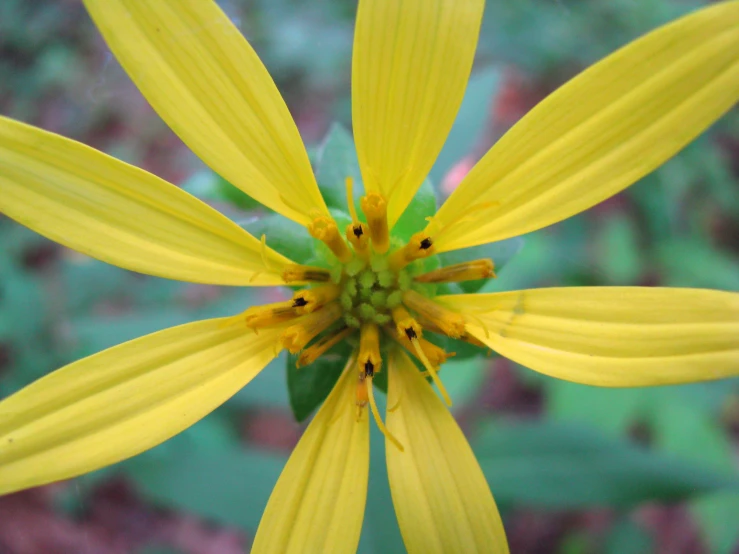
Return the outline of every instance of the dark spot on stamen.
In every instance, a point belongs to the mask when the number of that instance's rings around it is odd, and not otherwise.
[[[410,327],[405,329],[405,331],[406,335],[409,340],[412,340],[417,338],[417,336],[414,329]]]
[[[302,297],[298,297],[296,298],[295,298],[293,303],[292,306],[293,308],[302,307],[306,306],[309,303]]]
[[[355,236],[355,237],[359,238],[360,237],[364,234],[363,229],[361,224],[353,227],[353,232]]]
[[[367,361],[364,366],[365,374],[366,377],[373,377],[374,375],[374,366],[371,361]]]
[[[313,281],[324,282],[329,280],[330,276],[329,272],[317,272],[307,271],[305,274],[305,279],[309,281]]]
[[[426,250],[432,247],[432,241],[430,237],[427,237],[422,240],[420,244],[420,248],[423,250]]]

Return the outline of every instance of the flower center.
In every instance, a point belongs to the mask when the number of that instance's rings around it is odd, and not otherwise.
[[[375,405],[372,384],[375,375],[383,370],[383,355],[391,348],[404,348],[416,359],[436,385],[446,402],[451,405],[451,401],[438,375],[439,368],[453,353],[449,353],[433,342],[433,334],[442,335],[484,346],[466,333],[464,317],[434,301],[438,284],[495,277],[493,262],[487,258],[434,269],[434,238],[424,233],[416,233],[406,242],[391,236],[388,226],[386,199],[377,193],[370,192],[360,200],[366,223],[360,221],[352,201],[348,204],[352,220],[342,234],[333,218],[316,217],[308,227],[309,233],[324,244],[330,253],[325,267],[292,265],[283,272],[284,283],[310,283],[309,287],[295,293],[290,301],[249,308],[242,316],[247,326],[256,330],[264,327],[285,326],[279,344],[298,356],[298,368],[310,364],[344,339],[354,345],[353,363],[357,373],[356,405],[359,413],[368,403],[380,430],[402,450],[402,446],[386,430]],[[347,178],[347,198],[353,199],[351,180]]]

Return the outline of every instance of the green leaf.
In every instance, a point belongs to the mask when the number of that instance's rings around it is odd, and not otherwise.
[[[237,223],[255,237],[259,238],[264,234],[266,238],[266,245],[297,263],[305,263],[312,255],[314,245],[313,240],[304,227],[278,214],[270,214],[262,216],[256,216],[250,219]]]
[[[352,177],[354,181],[354,189],[355,205],[359,206],[359,199],[363,193],[362,180],[355,147],[351,134],[339,123],[333,123],[318,150],[318,159],[315,170],[316,178],[327,205],[331,208],[347,210],[347,202],[345,182],[346,177]]]
[[[386,445],[385,438],[371,421],[370,426],[370,468],[366,512],[358,552],[365,554],[369,552],[380,554],[405,552],[392,501],[387,470],[385,449]],[[386,400],[385,395],[376,395],[379,413],[385,414]]]
[[[287,390],[285,373],[283,370],[287,356],[283,354],[271,362],[246,386],[238,392],[227,402],[228,406],[240,408],[250,408],[256,406],[263,406],[285,408],[290,404],[289,396]]]
[[[555,508],[578,508],[594,506],[628,507],[647,501],[677,501],[739,485],[739,481],[735,476],[689,463],[673,457],[641,448],[627,441],[607,437],[587,427],[546,422],[537,423],[489,425],[475,442],[478,458],[498,501]]]
[[[736,523],[739,512],[739,493],[727,491],[712,494],[694,501],[691,505],[691,509],[700,524],[712,554],[735,554],[737,544],[739,540],[739,527]]]
[[[439,255],[442,265],[450,265],[480,259],[491,259],[494,264],[496,273],[499,273],[503,268],[522,248],[525,240],[521,237],[514,237],[508,239],[492,243],[485,244],[477,246],[443,253]],[[471,281],[459,283],[459,285],[465,293],[472,293],[479,292],[481,288],[487,284],[494,285],[494,280],[483,280]]]
[[[500,82],[500,72],[494,68],[488,68],[472,74],[468,83],[464,98],[454,123],[445,143],[429,175],[430,179],[435,183],[441,183],[445,175],[456,163],[469,154],[480,139],[486,123],[490,109],[498,91]]]
[[[634,522],[628,519],[622,519],[612,527],[606,539],[605,546],[605,554],[642,554],[654,551],[652,538],[645,530]]]
[[[632,217],[619,213],[607,217],[595,238],[596,246],[595,250],[598,263],[601,269],[606,284],[625,285],[637,282],[642,272],[643,264],[637,228]]]
[[[286,461],[284,457],[231,446],[211,451],[201,449],[188,451],[187,455],[168,458],[165,462],[140,463],[130,468],[128,472],[138,489],[148,500],[166,508],[187,512],[225,524],[237,526],[252,533],[256,530],[272,490]]]
[[[556,379],[546,379],[545,384],[547,391],[547,411],[551,418],[557,421],[586,424],[595,427],[608,434],[618,436],[626,433],[631,425],[642,415],[649,396],[655,390],[643,388],[608,388],[588,386]]]
[[[437,202],[436,191],[431,183],[427,178],[421,186],[391,231],[392,236],[401,238],[403,241],[407,241],[413,234],[422,230],[426,227],[427,223],[426,218],[435,215],[437,208]]]
[[[296,368],[297,355],[289,355],[287,359],[287,381],[290,403],[295,419],[299,422],[304,421],[326,398],[339,378],[349,356],[351,347],[343,341],[311,364],[300,368]]]
[[[244,210],[255,210],[272,211],[224,179],[216,173],[208,169],[204,169],[194,173],[182,184],[182,188],[186,191],[203,200],[209,200],[224,201]]]

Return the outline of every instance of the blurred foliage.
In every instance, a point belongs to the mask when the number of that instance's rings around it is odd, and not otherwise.
[[[537,398],[535,418],[519,421],[523,409],[514,398],[494,407],[487,396],[502,394],[504,365],[495,357],[469,356],[475,352],[456,344],[457,355],[441,373],[461,421],[508,521],[526,507],[548,512],[610,508],[614,521],[595,550],[588,530],[569,530],[557,546],[559,552],[643,553],[656,549],[654,536],[634,514],[643,504],[686,502],[711,553],[731,554],[739,544],[736,442],[730,432],[739,428],[739,380],[674,387],[613,390],[575,385],[516,368],[515,380]],[[493,256],[499,278],[487,283],[470,283],[451,292],[512,290],[527,287],[587,285],[661,285],[739,290],[739,192],[736,161],[739,157],[739,115],[733,112],[674,159],[620,195],[574,218],[524,237],[442,256],[446,264],[468,257]],[[264,232],[271,247],[300,261],[312,257],[315,244],[299,227],[253,202],[195,159],[152,114],[103,45],[79,3],[62,0],[0,1],[0,112],[77,138],[165,177],[218,208],[258,237]],[[136,336],[195,319],[237,313],[252,304],[280,300],[286,292],[198,286],[143,276],[115,268],[63,249],[6,219],[0,218],[0,398],[64,364]],[[289,356],[281,356],[221,409],[162,446],[116,466],[76,480],[76,487],[57,493],[58,509],[77,514],[99,484],[124,474],[146,501],[254,533],[266,501],[301,427],[280,422],[288,413],[305,420],[325,396],[346,354],[336,351],[331,359],[296,372]],[[526,0],[487,3],[476,66],[455,126],[413,207],[413,217],[399,222],[399,233],[409,236],[458,181],[457,171],[475,160],[524,110],[580,69],[642,33],[700,5],[682,0]],[[274,77],[305,137],[318,181],[332,209],[346,211],[345,177],[353,176],[357,199],[363,190],[351,134],[350,69],[354,2],[347,0],[225,0],[220,3],[253,44]],[[370,490],[360,552],[398,552],[403,550],[388,488],[382,437],[373,427]]]

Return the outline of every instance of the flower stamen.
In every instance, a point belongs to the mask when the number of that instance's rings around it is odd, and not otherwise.
[[[344,327],[336,332],[325,336],[320,339],[315,343],[301,352],[296,363],[296,367],[299,368],[311,364],[341,341],[348,337],[355,329]]]
[[[398,448],[400,452],[404,452],[404,447],[400,442],[387,428],[381,418],[375,400],[373,390],[373,376],[367,375],[364,381],[370,406],[371,411],[376,424],[381,433],[396,447]]]
[[[247,327],[254,329],[275,326],[295,318],[299,317],[292,300],[288,301],[280,302],[257,306],[250,307],[239,316],[244,318]]]
[[[397,334],[406,337],[407,340],[411,340],[422,336],[422,328],[414,318],[410,314],[404,306],[400,305],[393,308],[391,312],[393,320],[396,325]]]
[[[446,404],[451,407],[452,403],[451,399],[442,382],[438,375],[437,369],[430,363],[419,343],[418,339],[412,339],[411,342],[416,352],[418,358],[424,366],[439,390]]]
[[[288,349],[292,354],[296,354],[301,350],[313,339],[341,317],[342,313],[342,308],[338,302],[331,302],[315,312],[302,316],[292,325],[285,330],[280,338],[280,342],[284,348]]]
[[[491,278],[497,277],[494,271],[494,262],[490,259],[481,259],[455,264],[437,269],[419,276],[415,278],[416,281],[427,283],[440,283],[459,282]]]
[[[366,259],[369,257],[369,237],[366,226],[359,222],[347,224],[345,234],[347,239],[354,249],[355,251],[361,258]]]
[[[320,267],[308,266],[297,264],[289,264],[283,271],[282,277],[285,283],[304,282],[327,282],[332,278],[329,270]]]
[[[353,258],[351,250],[339,233],[338,228],[334,220],[328,217],[318,217],[311,222],[308,227],[309,233],[315,238],[326,244],[333,253],[342,263],[346,263]]]
[[[430,320],[431,323],[445,334],[453,338],[459,338],[464,335],[466,331],[464,318],[459,314],[451,311],[443,307],[415,291],[409,290],[403,293],[403,301],[406,306],[416,312],[424,318]]]
[[[431,342],[423,338],[417,338],[419,344],[430,363],[437,367],[446,362],[449,357],[455,356],[454,352],[448,352]],[[410,338],[404,333],[395,333],[394,337],[405,349],[415,357],[417,357],[415,348]]]
[[[361,207],[367,219],[373,250],[380,255],[388,251],[389,245],[389,231],[387,217],[387,204],[383,196],[376,192],[370,192],[360,200]]]
[[[302,290],[295,293],[293,297],[293,306],[298,314],[302,315],[314,312],[322,306],[338,298],[341,292],[341,288],[335,284],[327,284],[329,285],[320,286],[309,289]]]
[[[435,249],[431,238],[425,231],[413,234],[406,245],[392,253],[389,257],[389,265],[391,270],[398,271],[402,269],[411,262],[435,254]]]

